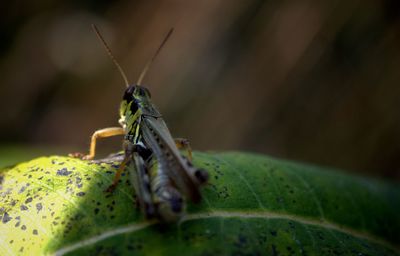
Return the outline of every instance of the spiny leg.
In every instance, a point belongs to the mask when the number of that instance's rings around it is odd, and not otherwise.
[[[83,157],[81,153],[68,154],[70,155],[68,156],[83,158],[81,159],[87,160],[91,160],[94,158],[95,154],[96,146],[96,142],[98,138],[103,138],[110,137],[118,135],[124,135],[125,133],[124,129],[121,127],[111,127],[109,128],[102,129],[94,132],[91,138],[90,150],[88,155],[84,155]]]
[[[190,146],[189,140],[182,138],[175,138],[174,140],[176,145],[179,150],[186,150],[188,154],[188,157],[189,161],[192,161],[192,150]]]
[[[106,189],[106,192],[113,192],[117,186],[121,176],[122,172],[125,170],[126,166],[131,159],[131,155],[126,155],[120,165],[117,171],[114,176],[112,184]]]
[[[112,184],[108,187],[106,191],[108,192],[112,192],[116,187],[117,186],[121,176],[122,172],[126,169],[127,169],[127,165],[129,164],[132,159],[135,160],[136,167],[141,165],[137,163],[138,158],[142,160],[142,156],[140,156],[140,154],[144,155],[149,153],[142,146],[125,142],[124,145],[125,156],[118,169],[114,177]],[[144,166],[144,163],[140,164]]]

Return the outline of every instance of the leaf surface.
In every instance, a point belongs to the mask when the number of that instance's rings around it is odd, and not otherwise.
[[[69,255],[129,255],[133,253],[140,255],[230,255],[234,254],[305,255],[399,255],[400,231],[400,190],[398,185],[351,175],[335,170],[285,161],[263,156],[236,152],[222,153],[194,153],[194,165],[207,169],[210,174],[210,182],[203,190],[204,199],[199,205],[188,204],[187,213],[181,222],[167,225],[144,220],[135,206],[134,192],[127,175],[123,176],[121,183],[113,194],[103,192],[110,184],[119,163],[115,158],[103,162],[90,162],[59,156],[37,158],[0,172],[0,255],[35,255],[46,254]]]

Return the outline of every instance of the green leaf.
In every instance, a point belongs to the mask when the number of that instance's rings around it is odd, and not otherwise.
[[[139,255],[212,255],[255,254],[284,255],[399,255],[400,231],[400,190],[398,185],[350,175],[334,170],[279,160],[263,156],[241,153],[194,153],[195,164],[208,170],[210,174],[210,183],[203,189],[204,199],[199,205],[188,204],[187,214],[180,222],[167,225],[144,220],[135,206],[134,193],[126,174],[113,194],[107,194],[103,192],[110,184],[119,163],[116,159],[109,159],[105,162],[90,162],[64,157],[54,156],[35,159],[0,172],[0,255],[24,254],[29,255],[51,254],[88,255],[129,255],[135,253]]]

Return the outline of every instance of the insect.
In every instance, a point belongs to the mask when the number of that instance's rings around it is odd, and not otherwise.
[[[172,28],[168,33],[153,56],[145,66],[136,84],[130,85],[124,71],[116,60],[107,44],[95,25],[91,25],[105,48],[108,54],[121,73],[126,85],[119,111],[120,115],[119,123],[121,127],[107,128],[95,131],[91,138],[90,151],[88,155],[76,153],[72,156],[88,160],[94,159],[97,139],[118,135],[124,135],[123,145],[124,151],[124,157],[111,185],[106,190],[111,193],[117,186],[122,172],[128,169],[137,197],[137,204],[147,218],[157,218],[164,221],[176,221],[185,211],[185,199],[189,199],[194,202],[199,202],[201,198],[200,187],[208,181],[208,172],[197,168],[192,165],[192,155],[190,145],[186,139],[173,139],[160,113],[152,102],[149,90],[141,84],[146,73],[158,54],[165,44],[172,33]],[[181,154],[180,149],[187,150],[187,157]]]

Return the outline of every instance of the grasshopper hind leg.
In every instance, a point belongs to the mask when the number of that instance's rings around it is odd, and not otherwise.
[[[156,210],[155,206],[153,202],[153,197],[151,187],[151,182],[149,174],[148,167],[145,161],[139,152],[135,151],[132,155],[133,160],[131,165],[127,166],[130,175],[131,181],[134,186],[135,192],[136,192],[137,200],[139,207],[144,214],[148,219],[152,218],[156,216]]]

